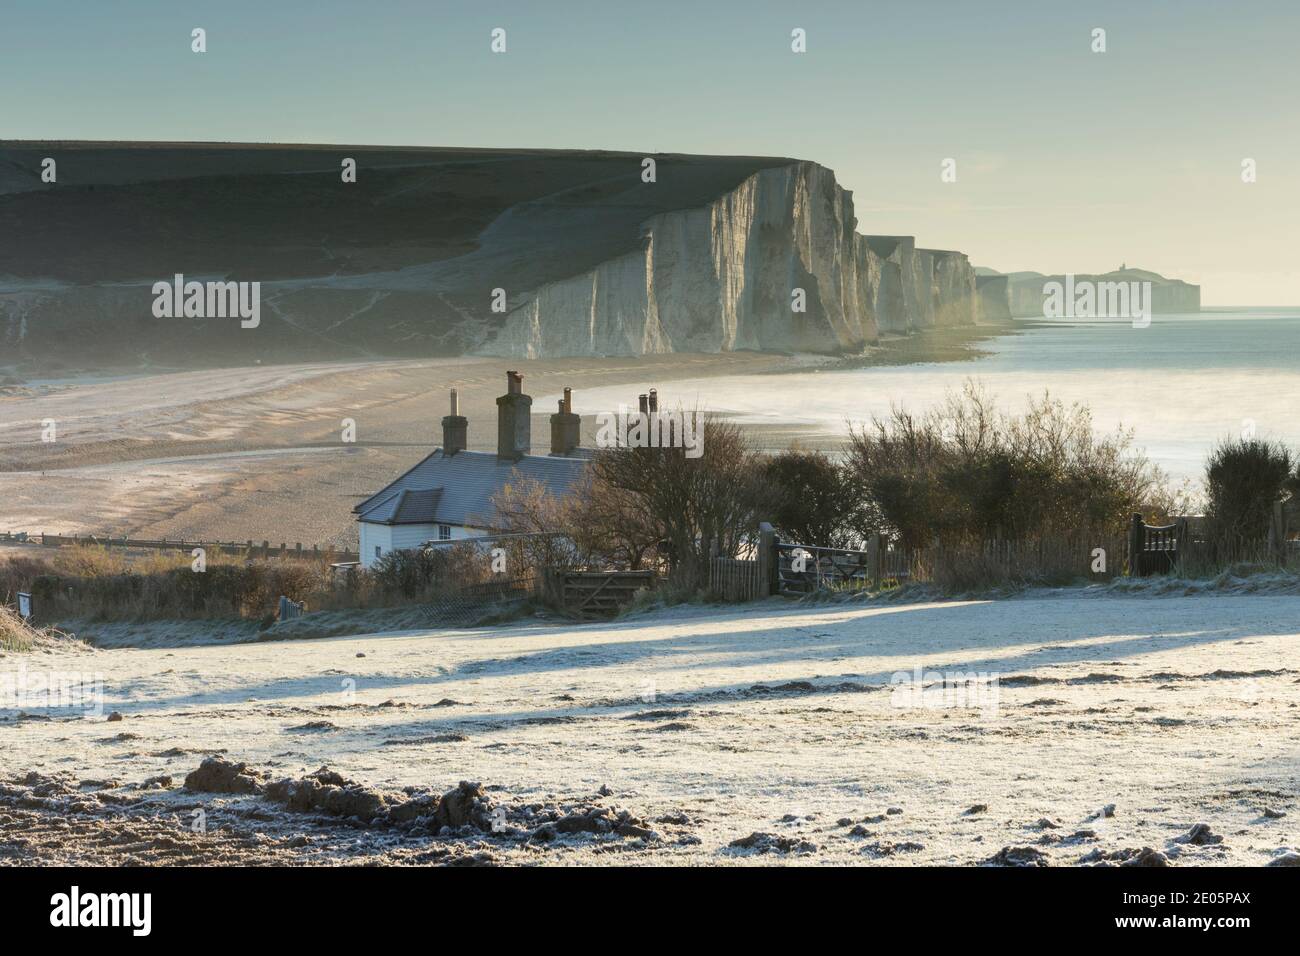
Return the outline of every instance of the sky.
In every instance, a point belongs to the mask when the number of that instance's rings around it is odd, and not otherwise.
[[[1128,264],[1202,284],[1203,305],[1300,305],[1300,58],[1294,54],[1300,19],[1298,0],[1125,0],[765,2],[761,0],[530,0],[523,2],[404,0],[0,0],[0,139],[86,139],[574,148],[788,156],[823,163],[854,196],[861,233],[916,235],[923,246],[966,251],[974,263],[1006,271],[1097,272]],[[207,53],[191,52],[193,28],[207,30]],[[806,30],[807,53],[791,52],[791,30]],[[506,30],[506,53],[491,52],[491,30]],[[955,159],[956,182],[941,181],[944,160]],[[1254,160],[1257,181],[1242,182],[1242,162]],[[1096,28],[1105,29],[1106,52],[1092,51]]]

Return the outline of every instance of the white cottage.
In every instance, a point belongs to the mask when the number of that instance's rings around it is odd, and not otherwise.
[[[494,516],[493,496],[507,483],[525,478],[537,480],[556,496],[564,494],[581,477],[588,464],[588,453],[580,447],[580,417],[572,411],[572,391],[566,388],[557,412],[551,416],[551,455],[530,455],[532,397],[522,393],[522,374],[508,370],[508,391],[498,398],[498,449],[496,453],[466,451],[468,420],[459,415],[457,393],[452,389],[450,414],[442,419],[443,445],[376,494],[353,508],[360,526],[360,559],[367,568],[389,551],[416,548],[427,542],[454,540],[490,534]]]

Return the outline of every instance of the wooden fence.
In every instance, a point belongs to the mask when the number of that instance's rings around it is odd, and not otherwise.
[[[1295,564],[1300,553],[1300,542],[1292,539],[1291,530],[1295,522],[1293,504],[1278,502],[1272,508],[1266,536],[1258,539],[1235,537],[1215,537],[1200,518],[1178,518],[1168,525],[1155,526],[1146,524],[1139,513],[1132,515],[1127,541],[1128,554],[1136,557],[1129,561],[1128,573],[1133,576],[1174,573],[1189,574],[1212,572],[1236,563],[1263,564],[1286,568]]]
[[[762,525],[754,559],[714,557],[709,565],[712,592],[727,601],[746,601],[773,594],[797,596],[824,590],[882,590],[908,583],[929,583],[956,593],[1018,583],[1066,584],[1082,580],[1100,582],[1127,575],[1133,577],[1174,573],[1191,575],[1217,570],[1235,561],[1289,567],[1300,564],[1300,541],[1291,540],[1292,507],[1278,504],[1274,509],[1267,541],[1225,542],[1210,539],[1201,519],[1181,517],[1165,525],[1150,525],[1134,514],[1128,534],[1104,534],[1081,531],[1069,535],[1023,540],[996,539],[950,543],[933,542],[929,547],[910,549],[877,534],[860,550],[823,547],[779,541],[769,525]]]
[[[768,595],[768,585],[762,575],[759,561],[755,559],[739,559],[720,557],[713,557],[710,563],[710,590],[724,601],[735,603],[754,600]]]
[[[32,543],[47,547],[76,546],[95,546],[124,549],[192,551],[196,547],[210,552],[219,550],[229,554],[241,554],[249,558],[265,558],[276,557],[309,560],[322,560],[326,558],[339,562],[359,561],[359,553],[328,546],[313,545],[306,549],[300,541],[291,547],[283,541],[276,548],[266,539],[259,544],[250,539],[244,542],[203,541],[180,539],[142,539],[95,535],[61,535],[42,532],[34,535],[23,532],[0,532],[0,542]]]

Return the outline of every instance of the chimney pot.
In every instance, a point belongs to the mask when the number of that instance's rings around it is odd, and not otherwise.
[[[658,409],[658,398],[657,389],[651,388],[649,391],[649,411],[652,413],[657,413]]]
[[[564,390],[564,396],[558,403],[558,411],[551,416],[551,455],[568,457],[580,444],[581,417],[572,411],[572,389],[567,387]]]
[[[531,412],[532,397],[522,393],[522,374],[510,369],[507,373],[508,390],[506,394],[497,398],[498,412],[498,461],[516,461],[530,452]]]
[[[639,409],[641,413],[646,414],[649,410],[649,399],[647,394],[641,393],[638,398],[639,400]]]
[[[450,414],[442,419],[443,435],[443,441],[442,446],[444,455],[449,457],[467,448],[467,419],[459,415],[458,396],[456,389],[451,389],[450,394]]]

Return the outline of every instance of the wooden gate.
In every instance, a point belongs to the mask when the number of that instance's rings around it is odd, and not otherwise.
[[[779,592],[785,594],[807,594],[823,589],[866,589],[879,590],[884,586],[904,583],[912,577],[913,554],[895,546],[881,535],[873,535],[866,550],[841,549],[794,544],[781,542],[776,545]]]
[[[1131,521],[1129,544],[1129,576],[1145,576],[1170,573],[1178,564],[1189,542],[1188,523],[1184,517],[1171,524],[1160,526],[1146,525],[1140,513],[1133,513]]]
[[[608,616],[632,601],[637,592],[654,588],[658,577],[654,571],[581,571],[551,570],[548,583],[550,599],[564,609],[582,616]]]

